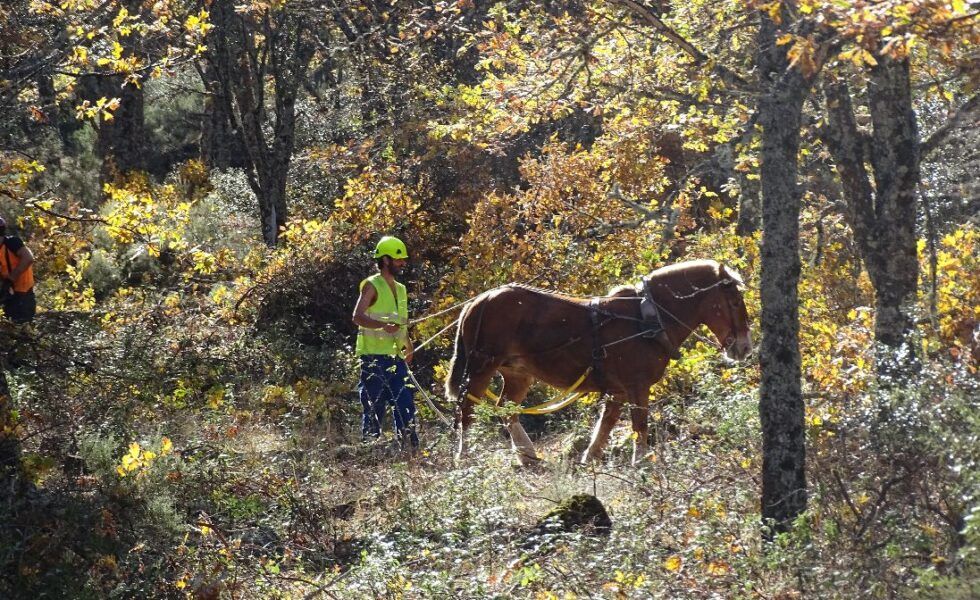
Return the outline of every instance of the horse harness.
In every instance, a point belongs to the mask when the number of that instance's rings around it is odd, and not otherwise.
[[[645,331],[643,337],[647,339],[652,339],[660,332],[666,330],[657,303],[653,298],[649,283],[648,277],[643,277],[637,291],[641,298],[640,305],[641,329]]]
[[[605,316],[611,319],[624,319],[638,322],[639,330],[639,336],[645,339],[653,339],[665,329],[658,303],[653,299],[648,278],[643,277],[636,289],[637,294],[640,298],[640,319],[620,314],[600,308],[599,303],[600,298],[591,298],[588,307],[592,333],[592,370],[600,395],[606,394],[606,385],[602,361],[607,357],[606,345],[601,342],[599,330],[604,323],[600,317]]]
[[[605,346],[602,344],[599,331],[602,324],[600,320],[600,313],[608,313],[599,308],[599,298],[592,298],[588,305],[592,334],[592,369],[599,391],[600,396],[604,395],[606,390],[604,372],[602,366],[603,359],[608,355]]]
[[[575,392],[590,374],[594,375],[600,396],[606,394],[606,380],[603,368],[603,361],[607,356],[606,346],[637,337],[653,339],[666,329],[660,312],[666,312],[668,316],[686,327],[693,333],[693,330],[660,306],[653,298],[648,277],[643,277],[640,284],[635,288],[637,296],[629,299],[640,299],[640,317],[638,318],[604,309],[600,305],[600,300],[607,297],[592,297],[586,306],[589,316],[592,341],[592,364],[572,386],[568,391],[569,397],[553,406],[546,406],[549,402],[520,412],[534,414],[545,414],[561,408],[574,401],[582,392]],[[619,319],[637,322],[639,329],[638,333],[612,343],[603,344],[600,335],[600,329],[608,320]],[[463,391],[468,384],[469,362],[478,355],[488,358],[490,357],[475,347],[469,350],[467,363],[463,377]],[[507,284],[512,287],[517,287],[550,294],[550,291],[523,284]],[[480,305],[477,317],[477,336],[480,329],[485,305]],[[579,341],[582,338],[576,337],[548,352],[552,352],[561,349]],[[723,280],[706,288],[697,290],[692,296],[722,284],[731,283],[731,280]],[[481,399],[464,392],[462,392],[478,403]],[[490,396],[498,403],[502,398]]]
[[[625,339],[640,337],[647,339],[653,339],[666,329],[662,315],[664,311],[653,297],[649,278],[643,277],[639,285],[635,286],[636,297],[619,299],[640,300],[640,318],[604,309],[599,305],[602,299],[617,299],[606,297],[592,297],[586,306],[589,315],[592,343],[592,362],[590,367],[601,396],[606,390],[606,383],[602,361],[607,357],[606,347],[612,344],[603,344],[600,335],[600,328],[610,320],[616,319],[637,322],[639,332]],[[513,284],[506,284],[511,287],[528,289],[533,291],[551,294],[551,291],[524,284]],[[477,316],[477,330],[479,332],[485,306],[481,304]],[[473,348],[468,353],[471,359],[481,355],[488,356],[477,348]],[[547,352],[553,352],[579,341],[577,337]],[[708,288],[697,290],[697,294],[725,282],[720,282]],[[567,303],[573,301],[559,298]],[[668,312],[668,316],[677,320]]]

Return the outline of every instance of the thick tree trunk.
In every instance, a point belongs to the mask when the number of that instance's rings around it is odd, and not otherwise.
[[[918,282],[918,262],[916,248],[916,192],[919,179],[919,138],[912,104],[908,61],[883,56],[871,72],[868,92],[873,129],[869,137],[858,130],[848,87],[843,81],[825,86],[829,122],[821,133],[835,161],[847,203],[846,215],[875,290],[876,302],[875,321],[876,359],[878,371],[885,381],[910,376],[917,368],[916,352],[910,337],[915,328],[913,314]],[[875,181],[872,186],[866,166],[870,161]]]
[[[78,151],[73,135],[82,125],[75,117],[74,112],[67,110],[58,102],[53,77],[49,74],[43,74],[37,79],[39,96],[49,124],[57,130],[62,146],[62,150],[69,155],[73,155]]]
[[[85,99],[94,102],[101,98],[119,98],[119,107],[112,112],[111,121],[100,116],[98,122],[97,153],[102,160],[100,184],[108,183],[132,171],[145,171],[147,164],[147,156],[150,152],[144,114],[144,95],[142,87],[126,80],[125,75],[100,74],[83,76],[78,80]],[[131,56],[139,52],[139,36],[134,35],[123,38],[124,56]],[[134,15],[142,11],[142,0],[123,0],[122,4]]]
[[[246,168],[248,164],[242,135],[236,124],[233,113],[232,100],[226,92],[211,66],[205,65],[200,74],[207,90],[207,95],[205,100],[200,147],[201,158],[208,167],[221,169],[234,168]]]
[[[914,328],[913,313],[919,273],[916,244],[916,193],[919,180],[919,138],[912,100],[908,59],[896,60],[884,55],[872,70],[869,85],[870,110],[873,126],[873,140],[875,151],[872,155],[876,193],[876,214],[879,230],[883,235],[879,245],[888,247],[879,256],[876,295],[875,337],[879,345],[878,368],[882,374],[910,375],[917,363],[914,345],[910,339]]]
[[[760,349],[761,379],[759,408],[763,432],[762,518],[778,531],[786,530],[794,518],[805,510],[806,502],[804,409],[801,388],[801,361],[799,351],[798,283],[800,272],[799,239],[799,217],[801,193],[797,183],[799,138],[802,109],[810,84],[798,70],[789,68],[784,46],[776,46],[777,26],[764,15],[758,39],[759,51],[757,62],[764,86],[759,109],[759,122],[762,127],[761,176],[763,235],[761,259],[761,323],[762,335]]]
[[[101,98],[118,98],[120,102],[110,121],[99,116],[97,128],[97,154],[102,160],[100,183],[112,182],[116,177],[132,171],[140,171],[145,169],[147,136],[144,120],[144,98],[142,89],[132,84],[124,84],[124,77],[116,75],[86,75],[79,79],[80,97],[93,103]]]

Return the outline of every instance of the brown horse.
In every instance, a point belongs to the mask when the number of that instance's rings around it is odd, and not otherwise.
[[[535,379],[564,390],[570,388],[585,375],[577,390],[609,395],[581,462],[598,459],[624,404],[630,407],[633,430],[636,434],[633,463],[647,455],[649,387],[661,379],[669,362],[668,351],[642,332],[647,325],[639,304],[647,293],[656,305],[669,338],[676,348],[703,323],[709,328],[726,354],[738,360],[752,352],[747,312],[742,298],[743,280],[737,272],[712,260],[695,260],[658,269],[637,286],[620,286],[601,298],[578,298],[514,284],[502,286],[479,295],[459,316],[454,353],[446,386],[448,398],[458,401],[459,457],[466,453],[465,434],[472,421],[474,398],[483,398],[494,375],[499,372],[505,381],[500,398],[520,406]],[[535,450],[515,414],[507,422],[514,450],[524,464],[538,459]]]

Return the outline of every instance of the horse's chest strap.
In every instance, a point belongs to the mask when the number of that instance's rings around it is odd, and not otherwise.
[[[589,304],[589,313],[591,324],[593,342],[592,355],[592,371],[601,395],[605,393],[605,386],[604,373],[602,367],[602,362],[606,355],[606,350],[601,341],[599,332],[601,324],[600,319],[600,311],[598,305],[598,299],[592,299]]]

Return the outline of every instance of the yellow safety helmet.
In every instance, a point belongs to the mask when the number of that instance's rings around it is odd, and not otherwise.
[[[388,256],[397,259],[407,259],[408,255],[406,246],[403,241],[396,237],[392,236],[383,236],[377,245],[374,254],[374,258],[379,258],[383,256]]]

